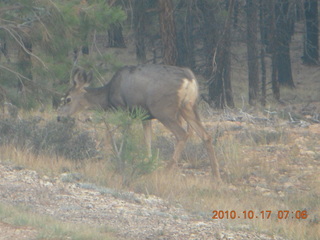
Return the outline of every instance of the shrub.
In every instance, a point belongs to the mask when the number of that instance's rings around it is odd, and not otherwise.
[[[104,122],[108,131],[110,139],[112,143],[113,153],[110,160],[113,170],[121,175],[123,185],[128,185],[135,179],[156,169],[158,163],[156,154],[149,158],[147,155],[147,150],[144,143],[143,136],[143,131],[137,125],[148,116],[146,114],[142,109],[137,109],[130,113],[127,111],[116,111],[112,113],[98,113],[94,119],[99,122]]]
[[[63,156],[70,159],[77,160],[83,160],[89,158],[97,157],[98,153],[96,148],[94,139],[90,136],[89,132],[76,129],[74,121],[69,121],[65,123],[59,123],[55,121],[49,121],[42,125],[42,119],[38,117],[34,117],[29,119],[0,119],[0,145],[9,144],[13,145],[21,149],[27,149],[36,154],[40,154],[40,153],[59,156]]]

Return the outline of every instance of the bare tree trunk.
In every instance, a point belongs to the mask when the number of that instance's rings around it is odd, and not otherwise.
[[[178,53],[177,65],[182,66],[188,67],[192,69],[195,67],[195,61],[194,48],[195,48],[194,44],[193,29],[194,22],[193,9],[195,9],[195,0],[187,0],[182,2],[185,9],[186,13],[183,20],[182,21],[182,26],[179,30],[177,34],[178,42],[179,44],[177,45]]]
[[[22,75],[31,80],[33,79],[32,72],[32,64],[31,57],[30,53],[32,52],[32,44],[28,38],[24,37],[23,38],[22,42],[23,46],[19,46],[18,55],[18,66],[20,71]],[[25,94],[26,89],[27,85],[29,85],[27,81],[21,78],[18,84],[18,89],[21,93]]]
[[[305,0],[304,3],[304,9],[306,21],[306,34],[304,42],[303,62],[304,64],[317,65],[319,61],[319,48],[318,37],[319,33],[318,24],[319,26],[318,19],[318,0]]]
[[[248,65],[248,69],[249,91],[249,105],[256,105],[259,93],[259,68],[257,42],[257,2],[253,0],[247,0],[247,43]]]
[[[139,63],[145,63],[146,61],[145,39],[145,17],[146,5],[145,0],[134,0],[133,3],[133,21],[134,33],[136,49],[136,57]]]
[[[275,38],[275,42],[274,49],[276,56],[276,61],[275,63],[277,66],[278,81],[280,85],[291,87],[295,87],[294,85],[291,66],[290,50],[290,46],[291,36],[293,33],[292,26],[290,21],[289,10],[289,6],[291,3],[287,0],[277,0],[275,7],[275,14],[277,21],[276,20]]]
[[[270,53],[273,51],[271,50],[272,46],[273,37],[274,25],[273,27],[274,21],[273,17],[274,13],[274,0],[267,1],[263,0],[259,0],[260,4],[260,12],[259,10],[260,16],[260,30],[261,42],[264,46],[265,44],[265,49],[266,53]]]
[[[240,26],[238,26],[239,18],[239,8],[240,6],[239,1],[235,1],[234,9],[233,12],[234,12],[233,17],[234,18],[233,21],[233,27],[236,28]]]
[[[272,14],[271,13],[270,9],[268,9],[268,4],[267,2],[263,0],[259,0],[259,26],[260,30],[261,46],[260,52],[261,72],[261,96],[260,101],[262,106],[266,106],[267,91],[266,88],[267,75],[265,59],[266,52],[268,48],[270,41],[270,29],[272,24],[271,19]]]
[[[215,15],[214,10],[214,5],[208,1],[206,0],[202,0],[204,1],[197,1],[197,6],[200,10],[202,13],[202,17],[200,20],[201,36],[203,39],[203,50],[205,57],[205,63],[203,69],[203,75],[207,78],[211,78],[213,73],[213,61],[215,50],[214,46],[218,45],[217,44],[217,31]]]
[[[162,40],[163,56],[163,63],[169,65],[176,65],[177,57],[178,51],[177,53],[176,38],[176,31],[174,18],[173,13],[173,5],[172,0],[158,0],[159,10],[159,19],[161,35]]]
[[[215,69],[214,74],[209,82],[209,100],[215,107],[219,108],[223,108],[227,106],[233,108],[234,106],[231,84],[230,74],[231,70],[231,56],[230,52],[231,40],[231,21],[234,4],[235,0],[230,0],[228,5],[228,14],[223,31],[221,38],[218,43],[215,53],[215,59],[213,69]]]
[[[270,42],[270,48],[269,48],[272,55],[271,57],[272,63],[272,72],[271,76],[272,90],[274,98],[278,101],[280,101],[280,89],[278,79],[278,65],[276,64],[277,54],[276,50],[277,50],[276,46],[277,42],[276,35],[276,21],[275,6],[275,2],[273,2],[278,0],[271,0],[269,1],[268,2],[268,8],[271,14],[270,21],[270,37],[271,35]]]
[[[110,28],[108,30],[108,47],[120,48],[124,48],[126,47],[124,39],[122,32],[122,27],[121,23],[113,23],[115,24],[111,24]]]
[[[261,51],[260,55],[261,63],[261,96],[260,101],[262,106],[266,106],[267,91],[266,90],[266,71],[265,54],[265,46],[261,46]]]

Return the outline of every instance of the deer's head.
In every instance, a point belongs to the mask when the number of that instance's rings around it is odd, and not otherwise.
[[[76,113],[89,107],[89,104],[87,96],[87,92],[86,88],[89,86],[91,81],[92,81],[93,75],[91,71],[87,74],[84,70],[78,68],[73,72],[72,77],[72,81],[73,85],[71,88],[61,100],[61,105],[58,109],[58,121],[60,121],[62,117],[67,117],[72,115]]]

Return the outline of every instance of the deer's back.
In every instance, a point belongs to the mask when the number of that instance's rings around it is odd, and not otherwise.
[[[114,76],[108,84],[109,86],[109,90],[108,101],[110,106],[117,107],[131,108],[139,106],[145,109],[152,115],[152,108],[163,106],[179,105],[184,101],[195,102],[198,95],[198,87],[196,79],[190,69],[171,66],[147,64],[148,65],[132,66],[127,66],[120,69]]]

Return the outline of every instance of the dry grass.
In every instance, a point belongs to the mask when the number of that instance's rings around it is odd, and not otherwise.
[[[222,176],[224,183],[220,185],[211,182],[209,166],[201,144],[198,138],[193,137],[189,143],[179,168],[169,171],[162,167],[151,173],[135,179],[127,186],[123,186],[121,174],[114,171],[108,160],[111,153],[109,149],[103,153],[104,157],[100,159],[87,159],[80,162],[68,159],[57,155],[53,157],[43,153],[37,154],[27,148],[20,149],[13,145],[0,145],[1,161],[13,163],[18,167],[33,169],[43,175],[54,177],[66,172],[72,174],[79,174],[81,182],[90,182],[94,184],[116,189],[129,190],[145,194],[156,195],[168,200],[173,204],[178,204],[199,216],[209,219],[213,216],[212,211],[236,211],[240,219],[222,219],[228,228],[262,232],[271,235],[280,235],[287,239],[319,239],[320,209],[319,199],[320,193],[320,165],[319,132],[318,125],[312,125],[308,128],[294,126],[290,127],[287,121],[273,115],[274,120],[260,123],[253,116],[269,118],[269,116],[256,112],[244,115],[243,111],[224,112],[217,115],[211,112],[203,106],[202,111],[206,113],[205,126],[217,141],[214,142],[217,157],[220,163]],[[172,153],[174,144],[172,136],[160,124],[154,123],[154,137],[155,147],[159,149],[162,161],[166,163]],[[290,215],[290,219],[278,219],[277,212],[286,210],[292,212],[306,210],[309,215],[307,219],[295,219],[295,215]],[[87,124],[77,128],[90,130],[100,143],[103,138],[104,132],[98,124]],[[243,211],[252,211],[260,218],[243,219]],[[269,210],[273,213],[269,219],[261,219],[260,212]],[[53,119],[54,115],[46,113],[44,119]],[[69,181],[80,181],[70,177]],[[133,127],[141,130],[141,125]],[[228,122],[224,119],[234,119]],[[25,113],[24,118],[30,117]]]
[[[260,126],[246,126],[242,128],[219,125],[223,130],[216,145],[217,156],[221,164],[224,183],[219,186],[211,182],[209,166],[200,164],[197,169],[184,168],[187,163],[183,162],[182,168],[171,171],[161,168],[154,172],[134,180],[130,185],[130,190],[146,194],[152,194],[160,196],[174,204],[180,204],[190,211],[197,214],[201,217],[211,218],[214,210],[230,211],[234,210],[243,218],[243,211],[254,211],[256,215],[263,211],[271,210],[273,213],[269,219],[222,219],[229,228],[262,232],[272,235],[281,235],[288,239],[319,239],[319,220],[320,210],[318,201],[320,193],[319,160],[310,157],[303,152],[318,149],[316,141],[320,138],[316,135],[311,138],[297,138],[298,132],[292,133],[287,130]],[[73,173],[77,172],[83,177],[80,181],[90,182],[100,185],[122,190],[121,175],[114,172],[106,160],[95,161],[89,160],[81,162],[80,166],[77,162],[60,157],[53,158],[45,155],[35,155],[27,150],[18,150],[13,146],[7,146],[0,147],[2,161],[8,161],[13,162],[18,166],[34,169],[40,173],[52,177],[67,171]],[[279,210],[299,211],[306,210],[310,216],[306,219],[278,219],[277,214]],[[163,127],[158,127],[156,133],[165,136],[163,132]],[[198,141],[194,141],[190,144],[198,144]],[[278,134],[272,136],[273,130]],[[203,159],[195,154],[195,158]],[[169,142],[173,139],[169,138]]]

